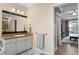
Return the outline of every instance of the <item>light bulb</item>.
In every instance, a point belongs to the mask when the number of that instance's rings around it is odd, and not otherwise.
[[[72,15],[73,15],[73,16],[77,14],[75,11]]]
[[[15,12],[15,8],[12,8],[12,12]]]
[[[20,10],[18,8],[17,13],[20,13]]]

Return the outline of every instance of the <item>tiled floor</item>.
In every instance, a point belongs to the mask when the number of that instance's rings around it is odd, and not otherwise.
[[[38,49],[32,49],[30,50],[20,54],[21,55],[51,55],[51,54],[45,51]]]
[[[76,44],[63,44],[59,47],[58,48],[55,54],[58,55],[78,55],[78,45]]]

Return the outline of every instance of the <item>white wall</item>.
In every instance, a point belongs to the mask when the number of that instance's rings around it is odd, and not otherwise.
[[[28,11],[27,16],[28,14],[28,20],[31,20],[32,31],[33,33],[38,32],[43,33],[41,32],[47,33],[45,40],[45,50],[49,51],[50,52],[54,53],[54,27],[53,29],[54,25],[54,18],[53,20],[54,16],[53,13],[54,15],[53,11],[53,7],[52,4],[47,4],[43,3],[45,4],[35,4],[28,8],[27,13]],[[36,43],[35,34],[34,36],[34,40],[33,38],[34,44],[33,42],[33,47],[36,47]]]

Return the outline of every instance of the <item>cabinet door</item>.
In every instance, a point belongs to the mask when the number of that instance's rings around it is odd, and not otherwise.
[[[32,48],[32,37],[30,36],[31,37],[26,37],[26,49]]]
[[[21,38],[17,38],[17,53],[19,53],[25,50],[25,38],[23,37]]]
[[[16,53],[16,43],[15,39],[9,39],[11,40],[15,40],[13,41],[9,41],[9,43],[5,44],[5,53],[4,51],[5,55],[15,55]]]

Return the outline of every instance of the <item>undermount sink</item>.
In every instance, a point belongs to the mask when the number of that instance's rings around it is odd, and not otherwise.
[[[26,36],[22,34],[23,35],[13,35],[16,37]]]

